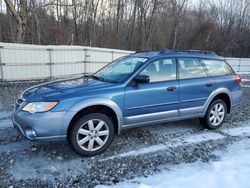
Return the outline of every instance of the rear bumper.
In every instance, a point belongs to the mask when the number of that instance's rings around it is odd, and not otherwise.
[[[52,141],[61,141],[66,140],[66,133],[63,132],[64,129],[62,127],[63,123],[62,122],[64,115],[65,112],[49,112],[43,113],[31,114],[27,112],[20,111],[18,112],[14,112],[12,116],[12,120],[14,128],[24,137],[30,140],[45,141],[45,142]]]

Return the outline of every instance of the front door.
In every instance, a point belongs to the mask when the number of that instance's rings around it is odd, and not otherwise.
[[[149,122],[153,122],[160,121],[165,119],[172,118],[177,116],[178,97],[179,89],[179,83],[176,78],[176,63],[175,59],[168,58],[154,61],[148,64],[139,74],[142,75],[148,75],[150,79],[149,83],[141,84],[131,84],[126,87],[125,92],[125,104],[124,108],[125,121],[125,125],[138,124]]]

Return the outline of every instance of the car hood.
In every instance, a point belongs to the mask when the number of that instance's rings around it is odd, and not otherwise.
[[[114,84],[84,77],[79,78],[69,79],[52,82],[50,82],[32,87],[25,91],[22,95],[23,98],[28,101],[37,101],[46,99],[47,100],[58,100],[69,97],[79,96],[82,94],[103,88],[108,88],[112,86],[114,86]]]

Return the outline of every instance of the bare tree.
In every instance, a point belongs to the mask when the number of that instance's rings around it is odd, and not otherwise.
[[[170,4],[172,8],[172,15],[173,19],[172,26],[172,48],[175,49],[177,48],[177,36],[178,34],[180,21],[182,20],[185,14],[186,8],[186,7],[188,0],[170,0]]]
[[[186,0],[70,0],[45,0],[41,1],[33,0],[5,0],[8,8],[6,12],[0,12],[0,19],[1,33],[0,40],[6,42],[15,42],[41,44],[74,44],[125,49],[140,51],[151,50],[161,50],[165,48],[189,48],[207,50],[212,50],[220,54],[227,56],[238,56],[245,57],[250,56],[250,0],[200,0],[198,4],[191,4],[192,1]]]
[[[75,38],[75,42],[77,45],[78,41],[78,30],[77,17],[78,19],[77,11],[77,7],[76,0],[72,0],[73,10],[73,16],[74,24]]]
[[[28,13],[27,0],[20,0],[16,8],[11,0],[4,0],[8,8],[15,19],[17,23],[16,37],[15,42],[22,43],[24,40],[26,32],[27,23],[28,17]]]

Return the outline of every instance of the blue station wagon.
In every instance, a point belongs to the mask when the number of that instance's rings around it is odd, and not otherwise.
[[[137,53],[118,59],[103,68],[94,74],[78,78],[49,82],[32,87],[24,91],[16,102],[15,109],[12,118],[14,126],[22,135],[30,140],[51,141],[56,141],[67,140],[70,144],[75,152],[84,156],[91,156],[101,153],[109,147],[115,134],[120,134],[122,130],[148,124],[154,125],[154,124],[191,118],[199,118],[201,123],[207,128],[212,129],[219,128],[223,123],[227,114],[230,113],[232,107],[239,103],[242,95],[241,86],[241,78],[236,74],[223,58],[218,56],[212,52],[192,50],[164,50],[166,51]]]

